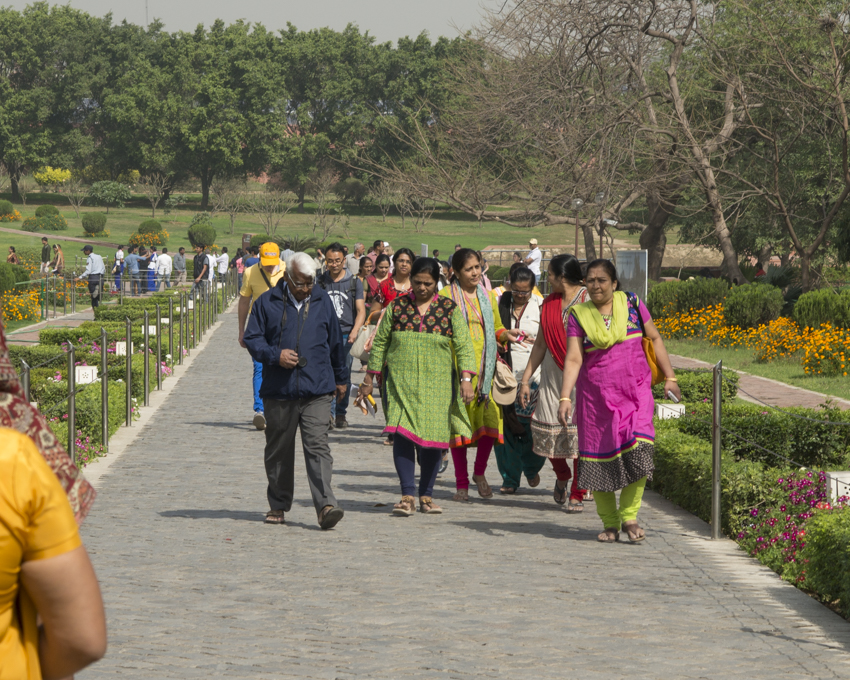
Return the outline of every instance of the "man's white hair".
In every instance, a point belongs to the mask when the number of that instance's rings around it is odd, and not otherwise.
[[[317,266],[315,260],[307,254],[303,252],[297,252],[287,260],[287,267],[291,270],[298,271],[300,274],[308,276],[315,279]]]

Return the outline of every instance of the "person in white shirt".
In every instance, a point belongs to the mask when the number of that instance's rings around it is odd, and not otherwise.
[[[162,283],[164,283],[164,288],[166,289],[170,288],[170,281],[173,265],[172,259],[168,252],[167,248],[163,247],[162,252],[157,261],[157,276],[156,291],[159,291]]]
[[[121,287],[121,281],[123,269],[123,264],[124,256],[123,245],[118,245],[114,258],[114,264],[112,269],[113,279],[113,283],[111,288],[113,292],[118,292]]]
[[[224,282],[224,278],[228,270],[229,264],[229,259],[227,247],[223,247],[221,253],[217,259],[217,269],[219,281],[223,283]]]
[[[207,253],[207,268],[208,266],[207,276],[209,291],[212,294],[216,292],[213,284],[215,280],[215,276],[217,268],[217,257],[212,253]]]
[[[524,262],[535,276],[535,287],[539,282],[541,271],[541,267],[542,253],[538,247],[538,243],[537,239],[533,238],[529,242],[530,250],[525,259]]]

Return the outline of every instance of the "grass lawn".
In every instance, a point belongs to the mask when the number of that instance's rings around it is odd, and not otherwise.
[[[686,340],[665,339],[664,343],[670,353],[714,363],[722,359],[724,367],[736,369],[755,375],[780,381],[790,385],[850,400],[850,381],[844,376],[831,377],[807,376],[799,362],[792,360],[775,361],[770,363],[757,363],[754,359],[754,351],[746,349],[731,349],[715,347],[703,340],[690,339]]]
[[[448,208],[438,209],[419,233],[414,231],[409,220],[403,230],[400,217],[392,212],[383,223],[379,208],[371,206],[357,207],[347,206],[343,208],[350,218],[349,235],[344,237],[340,229],[334,236],[350,248],[357,240],[369,245],[376,239],[388,241],[395,250],[406,245],[419,255],[423,243],[428,244],[430,253],[439,248],[441,258],[448,258],[457,243],[477,249],[493,246],[515,246],[519,249],[527,248],[528,238],[536,237],[542,246],[573,243],[574,227],[567,225],[540,227],[528,230],[495,223],[483,223],[480,227],[475,218]],[[126,244],[141,222],[151,216],[150,204],[140,196],[122,209],[110,208],[106,226],[111,235],[98,240]],[[181,246],[190,248],[187,231],[193,215],[199,211],[200,195],[189,196],[190,203],[166,216],[160,207],[157,211],[157,217],[170,236],[168,250],[174,252]],[[45,233],[49,238],[54,235],[87,238],[80,221],[67,201],[61,194],[47,194],[31,193],[26,206],[15,205],[24,218],[33,216],[39,204],[48,203],[55,205],[67,220],[69,227],[66,231]],[[233,252],[240,246],[242,233],[263,233],[263,228],[258,218],[252,215],[239,215],[231,236],[229,216],[217,214],[212,220],[217,232],[217,245]],[[33,234],[20,230],[22,222],[2,223],[0,227],[18,230],[19,234],[0,232],[0,242],[4,256],[9,245],[21,248],[40,248],[41,233]],[[277,234],[311,236],[312,211],[315,207],[308,202],[305,213],[290,212],[277,229]],[[66,266],[73,266],[75,254],[82,259],[81,244],[69,243],[63,246],[66,257]],[[617,238],[636,245],[639,237],[617,232]],[[114,250],[110,248],[95,246],[95,253],[112,256]],[[106,212],[104,207],[84,207],[83,212]],[[503,266],[511,264],[510,255],[505,254]],[[0,198],[10,198],[10,194],[1,194]]]

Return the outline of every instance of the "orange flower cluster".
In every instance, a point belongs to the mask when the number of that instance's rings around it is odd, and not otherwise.
[[[706,308],[654,320],[662,336],[677,339],[697,338],[705,340],[714,346],[729,348],[743,348],[755,350],[755,361],[764,362],[800,358],[806,375],[846,376],[850,364],[845,357],[850,357],[850,330],[838,328],[825,324],[819,329],[803,328],[789,318],[783,317],[749,330],[726,325],[723,320],[723,308],[721,304]]]
[[[9,321],[15,321],[36,320],[40,318],[41,309],[40,306],[39,293],[36,289],[22,293],[10,293],[0,296],[0,309],[2,309],[3,319]]]
[[[20,221],[22,217],[19,211],[15,210],[11,213],[0,215],[0,223],[5,223],[9,222]]]
[[[129,237],[129,244],[138,247],[142,246],[146,247],[167,245],[169,235],[167,231],[163,230],[162,231],[144,234],[134,233]]]
[[[808,375],[837,376],[847,376],[850,353],[850,329],[834,328],[829,324],[823,324],[819,330],[807,329],[805,330],[809,334],[802,361],[804,372]]]

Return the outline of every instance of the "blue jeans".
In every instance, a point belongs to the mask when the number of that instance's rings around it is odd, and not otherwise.
[[[418,447],[411,441],[397,432],[393,440],[393,454],[394,462],[400,481],[402,495],[414,496],[417,489],[415,482],[415,451],[419,448],[420,478],[418,489],[418,496],[432,496],[437,474],[442,458],[442,450],[431,448]]]
[[[331,417],[333,418],[346,416],[350,398],[351,390],[351,369],[353,358],[349,352],[354,344],[346,341],[345,346],[345,354],[347,363],[349,370],[349,375],[346,394],[341,402],[337,402],[336,397],[334,397],[331,407]],[[343,335],[348,338],[348,333]]]
[[[253,406],[254,412],[264,412],[263,400],[260,398],[259,393],[262,383],[262,363],[252,359],[253,363],[253,398],[254,404]]]
[[[164,283],[165,289],[170,289],[170,274],[157,274],[156,285],[156,291],[160,290],[161,284]]]

